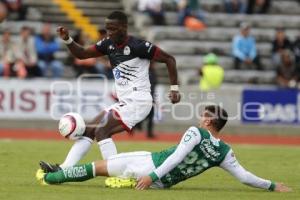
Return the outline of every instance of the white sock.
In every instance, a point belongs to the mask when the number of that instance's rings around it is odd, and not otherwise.
[[[98,142],[99,147],[102,154],[102,156],[103,160],[107,160],[110,156],[118,154],[117,153],[117,151],[116,146],[114,142],[111,138],[107,138],[107,139],[102,140]]]
[[[83,137],[79,139],[75,141],[75,142],[71,148],[64,162],[59,166],[62,168],[70,167],[76,165],[86,154],[89,150],[92,145],[93,141],[93,140],[87,137]]]

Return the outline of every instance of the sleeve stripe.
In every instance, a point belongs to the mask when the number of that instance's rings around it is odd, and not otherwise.
[[[151,176],[152,182],[154,182],[160,179],[159,178],[159,177],[155,174],[157,173],[153,172],[149,174],[150,178]]]
[[[273,182],[271,182],[271,184],[269,188],[268,189],[268,190],[273,191],[275,190],[276,184]]]
[[[89,48],[93,50],[95,50],[101,54],[102,55],[104,55],[97,47],[96,43],[95,45],[90,46]]]

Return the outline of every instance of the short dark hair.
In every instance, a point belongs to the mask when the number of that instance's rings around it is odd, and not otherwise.
[[[210,105],[205,107],[205,111],[208,111],[210,116],[213,117],[212,123],[214,127],[217,131],[219,131],[224,127],[226,123],[228,118],[228,114],[227,114],[226,110],[221,107],[217,105]]]
[[[108,34],[107,33],[106,29],[100,28],[102,29],[98,29],[98,33],[100,33],[102,35]]]
[[[128,18],[126,14],[124,12],[120,11],[114,11],[108,15],[107,19],[113,20],[117,20],[122,23],[127,24],[128,22]]]

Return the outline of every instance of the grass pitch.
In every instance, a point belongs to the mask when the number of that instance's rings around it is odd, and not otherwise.
[[[106,200],[137,200],[141,199],[146,200],[154,200],[158,199],[163,200],[186,200],[190,199],[239,200],[243,199],[260,200],[270,199],[275,200],[289,199],[293,200],[300,199],[300,164],[299,159],[300,151],[300,147],[262,146],[238,145],[233,146],[236,155],[240,162],[245,168],[259,176],[277,181],[283,182],[293,188],[293,192],[289,193],[274,193],[258,189],[254,189],[241,184],[228,174],[220,169],[217,168],[209,170],[202,174],[179,184],[170,189],[164,190],[157,190],[137,191],[133,189],[112,189],[104,187],[104,178],[97,178],[86,182],[78,183],[66,183],[61,185],[49,186],[42,186],[37,183],[35,179],[35,173],[38,168],[38,160],[44,160],[54,162],[62,162],[72,143],[63,141],[20,141],[0,140],[0,200],[31,200],[44,199],[49,200],[76,199],[85,200],[91,199]],[[123,152],[139,150],[158,151],[163,149],[172,145],[167,143],[141,143],[119,142],[117,144],[119,152]],[[100,154],[96,144],[93,148],[81,163],[89,162],[100,158]]]

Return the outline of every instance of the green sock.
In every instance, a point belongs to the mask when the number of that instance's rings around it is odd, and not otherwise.
[[[44,179],[45,179],[46,182],[50,184],[56,184],[66,182],[79,182],[88,180],[94,178],[93,167],[94,164],[93,163],[89,163],[89,164],[78,165],[71,167],[66,168],[62,170],[52,173],[47,173]]]

